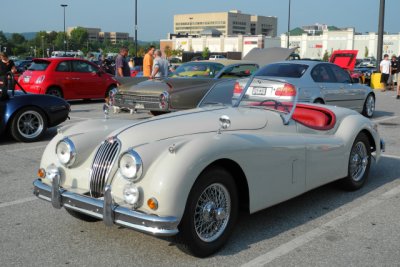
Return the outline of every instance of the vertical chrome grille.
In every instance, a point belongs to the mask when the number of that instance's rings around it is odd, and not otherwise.
[[[107,179],[116,157],[117,156],[120,145],[119,141],[116,139],[110,139],[104,141],[100,146],[96,153],[91,167],[90,180],[90,193],[92,197],[102,197],[104,192],[105,183]]]

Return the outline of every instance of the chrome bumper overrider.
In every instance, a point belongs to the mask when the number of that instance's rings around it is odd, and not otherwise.
[[[39,179],[34,181],[34,194],[38,197],[52,203],[53,207],[59,209],[63,206],[66,208],[97,218],[102,219],[106,225],[111,226],[115,224],[143,232],[159,236],[170,236],[178,233],[177,225],[179,223],[176,217],[160,217],[153,215],[148,215],[113,204],[111,193],[111,186],[106,186],[104,196],[104,200],[78,194],[70,192],[59,187],[59,177],[55,177],[52,182],[52,186],[45,184]]]

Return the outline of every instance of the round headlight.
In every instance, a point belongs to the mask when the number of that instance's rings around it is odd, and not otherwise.
[[[73,143],[70,139],[66,138],[60,141],[59,141],[56,147],[56,154],[60,163],[67,167],[71,166],[74,162],[76,157],[76,151],[75,147]]]
[[[140,194],[139,189],[133,184],[128,184],[124,187],[123,192],[123,194],[124,200],[127,204],[134,205],[138,202]]]
[[[134,181],[139,180],[142,174],[142,161],[138,153],[132,150],[130,150],[122,155],[119,161],[119,168],[120,172],[124,178],[130,181]]]

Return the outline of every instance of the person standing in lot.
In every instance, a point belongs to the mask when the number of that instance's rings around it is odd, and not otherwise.
[[[383,59],[380,63],[381,80],[380,80],[382,87],[383,87],[382,92],[384,92],[388,89],[387,86],[388,81],[390,76],[391,70],[391,63],[389,60],[389,55],[387,54],[385,54]]]
[[[5,52],[1,52],[0,55],[0,88],[2,92],[1,97],[1,99],[7,99],[8,97],[8,92],[7,94],[9,80],[11,77],[9,73],[11,72],[11,73],[15,74],[17,70],[16,69],[14,62],[8,58],[8,56]]]
[[[143,62],[143,76],[146,77],[150,77],[152,73],[153,61],[153,56],[155,48],[153,45],[151,45],[148,50],[148,51],[144,57]]]
[[[156,78],[161,78],[168,77],[168,61],[160,56],[162,56],[162,53],[159,49],[155,50],[154,55],[155,55],[154,62],[152,70],[152,73],[150,77],[151,79]]]
[[[128,64],[126,60],[126,58],[128,54],[128,48],[124,47],[121,47],[118,55],[116,58],[115,62],[116,74],[115,72],[116,77],[129,77],[130,75],[130,69]]]
[[[395,90],[396,87],[394,86],[397,84],[398,68],[398,64],[399,64],[396,56],[394,55],[392,55],[391,64],[391,90]]]

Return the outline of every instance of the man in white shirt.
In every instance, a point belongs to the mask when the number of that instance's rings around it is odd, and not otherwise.
[[[381,80],[380,80],[382,87],[382,92],[384,92],[388,89],[387,86],[388,81],[390,76],[391,70],[391,63],[389,59],[389,55],[385,53],[384,58],[380,63]]]

